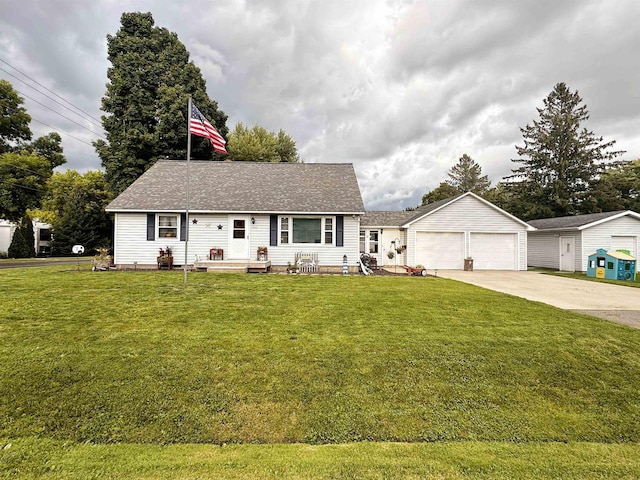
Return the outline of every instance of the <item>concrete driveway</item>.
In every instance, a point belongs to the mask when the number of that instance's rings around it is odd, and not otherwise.
[[[537,272],[491,271],[444,271],[438,270],[438,276],[455,280],[539,302],[545,303],[563,309],[579,312],[632,326],[640,329],[640,289],[583,280],[547,275]]]

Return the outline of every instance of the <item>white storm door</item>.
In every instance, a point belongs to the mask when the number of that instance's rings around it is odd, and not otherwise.
[[[249,231],[250,221],[249,217],[241,216],[229,216],[229,246],[228,259],[245,260],[249,260]]]
[[[575,272],[575,237],[560,237],[560,271]]]

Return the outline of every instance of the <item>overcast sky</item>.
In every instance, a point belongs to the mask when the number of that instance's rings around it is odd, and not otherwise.
[[[565,82],[571,90],[578,90],[592,117],[583,125],[606,140],[617,140],[616,149],[626,150],[625,159],[640,158],[640,3],[636,0],[442,0],[438,1],[318,0],[206,0],[174,1],[4,0],[0,22],[0,77],[9,80],[25,99],[25,106],[34,119],[31,125],[35,137],[55,129],[61,132],[67,163],[64,167],[83,171],[102,168],[91,142],[104,133],[97,126],[73,114],[16,79],[32,82],[15,71],[14,67],[94,117],[101,117],[100,104],[107,80],[106,35],[118,32],[122,12],[151,11],[157,25],[177,33],[207,82],[208,94],[228,116],[230,130],[239,122],[289,132],[305,162],[353,162],[367,209],[398,209],[419,205],[422,194],[436,187],[465,152],[473,158],[494,183],[512,171],[516,144],[523,143],[520,128],[537,118],[537,110],[557,82]],[[37,101],[83,125],[85,129],[40,105]]]

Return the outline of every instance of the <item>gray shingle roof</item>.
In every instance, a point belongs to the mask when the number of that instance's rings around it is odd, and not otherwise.
[[[624,210],[620,211],[606,212],[581,215],[549,218],[528,221],[529,224],[539,230],[573,229],[577,229],[585,225],[612,217],[616,215],[624,212]]]
[[[369,211],[362,216],[360,222],[361,226],[366,227],[396,227],[404,224],[406,220],[413,212],[401,211]]]
[[[373,211],[367,212],[361,219],[361,226],[402,226],[415,220],[460,197],[460,195],[442,200],[423,206],[418,207],[410,211]]]
[[[364,207],[353,164],[232,162],[190,161],[190,211],[236,212],[346,213],[364,213]],[[130,186],[106,207],[108,211],[179,211],[185,209],[185,193],[186,160],[159,160]]]

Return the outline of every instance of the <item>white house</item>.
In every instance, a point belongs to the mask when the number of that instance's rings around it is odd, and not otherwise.
[[[32,220],[34,235],[34,245],[35,251],[38,256],[45,256],[51,254],[51,225],[40,221],[37,218]],[[7,253],[17,226],[16,224],[7,220],[0,220],[0,252]]]
[[[189,219],[186,218],[186,192],[187,162],[178,160],[160,160],[108,205],[106,210],[115,215],[114,260],[117,267],[155,267],[160,249],[172,248],[175,265],[184,264],[186,236],[188,231],[187,265],[209,256],[211,250],[221,250],[225,260],[256,260],[259,247],[267,247],[269,260],[274,269],[286,269],[299,252],[317,255],[319,271],[341,271],[345,255],[351,271],[357,271],[360,216],[364,213],[364,206],[352,164],[189,161]]]
[[[528,262],[530,266],[544,267],[566,271],[586,271],[588,256],[594,253],[597,249],[602,248],[608,251],[623,250],[628,250],[632,256],[637,257],[639,250],[640,226],[640,213],[628,210],[534,220],[528,222],[537,229],[529,234],[528,241],[529,245]]]
[[[474,269],[485,270],[527,270],[527,232],[534,230],[531,226],[471,192],[462,194],[405,212],[367,212],[361,221],[360,238],[361,251],[368,252],[377,259],[379,265],[422,265],[427,269],[463,269],[465,258],[473,259]],[[387,252],[396,248],[398,244],[406,248],[400,257],[388,258]]]

